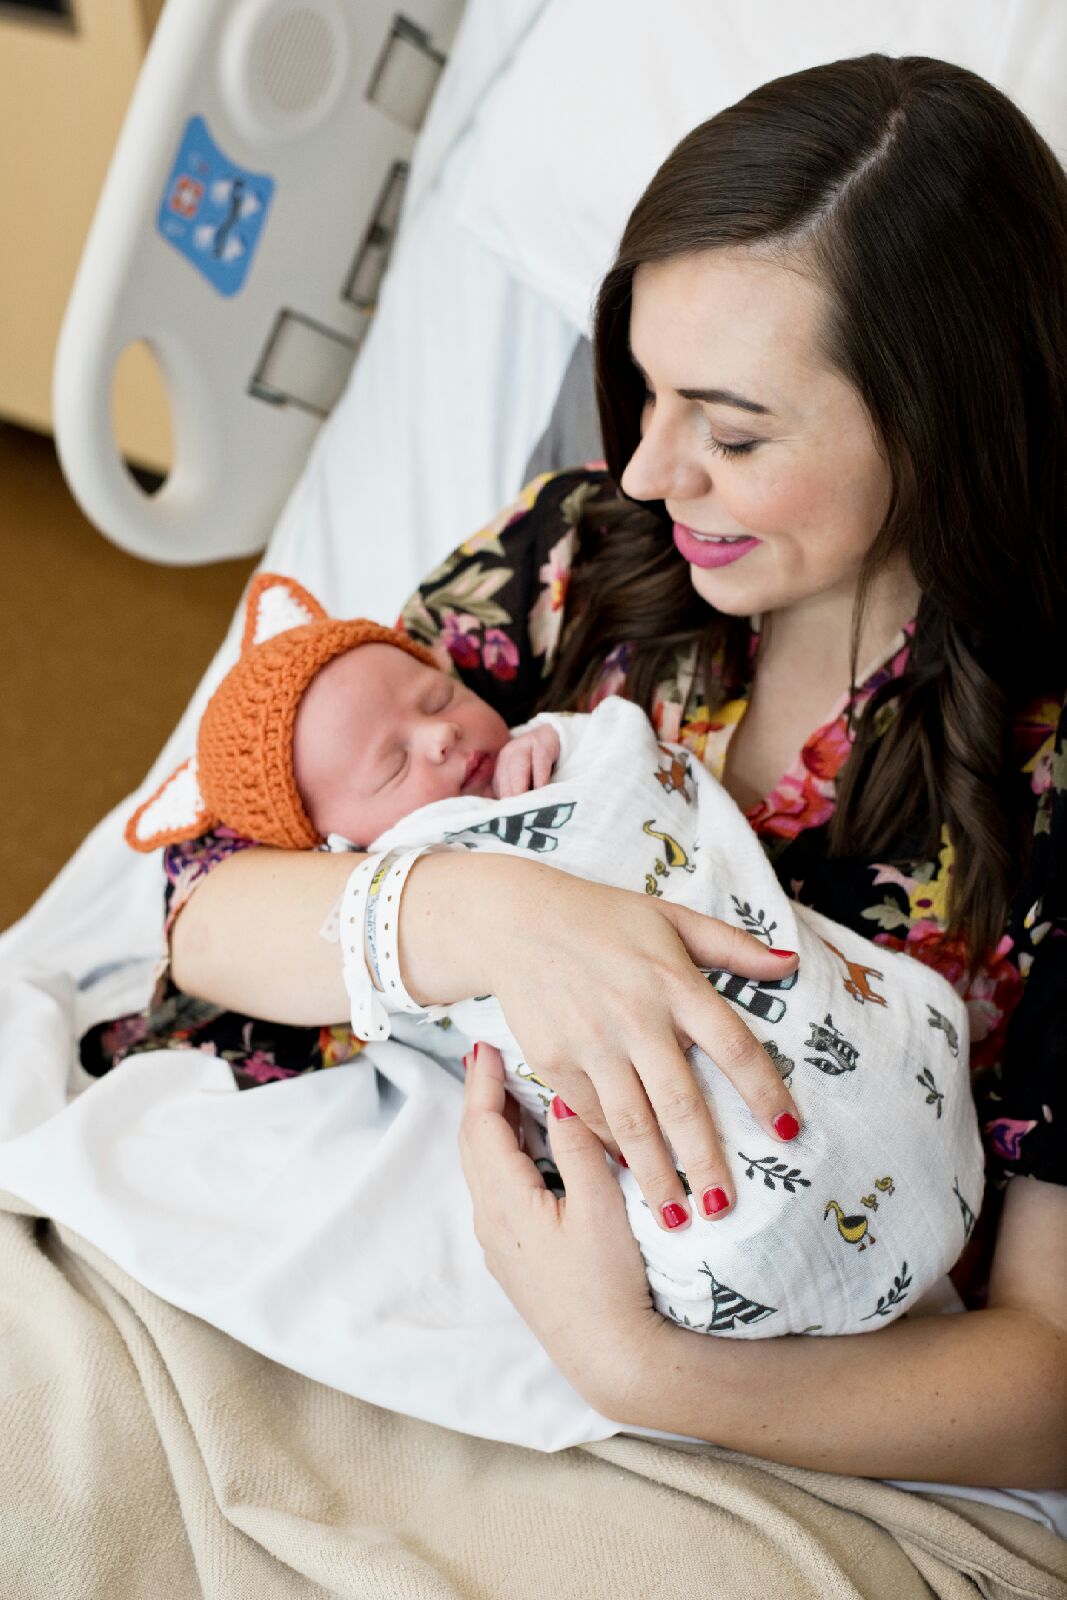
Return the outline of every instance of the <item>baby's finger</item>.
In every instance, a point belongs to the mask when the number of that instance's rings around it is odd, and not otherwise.
[[[504,747],[498,759],[494,779],[494,788],[498,799],[510,798],[527,792],[529,785],[529,763],[528,754],[521,744],[512,744]]]
[[[539,788],[547,784],[550,780],[555,763],[550,751],[539,741],[534,748],[532,787]]]

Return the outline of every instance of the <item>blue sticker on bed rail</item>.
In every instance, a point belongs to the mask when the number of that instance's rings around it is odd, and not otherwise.
[[[202,117],[194,116],[187,122],[159,209],[156,223],[160,234],[195,266],[222,295],[233,296],[243,287],[264,227],[275,186],[273,178],[241,168],[225,156],[215,144]]]

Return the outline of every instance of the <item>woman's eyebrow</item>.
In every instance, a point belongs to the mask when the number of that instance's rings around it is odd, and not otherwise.
[[[730,390],[724,389],[695,389],[683,388],[674,391],[680,398],[714,404],[722,404],[760,415],[771,415],[770,408]]]
[[[773,415],[771,408],[728,389],[716,388],[681,388],[674,391],[680,398],[706,403],[728,405],[757,415]],[[630,357],[636,369],[647,384],[649,380],[643,368],[630,350]]]

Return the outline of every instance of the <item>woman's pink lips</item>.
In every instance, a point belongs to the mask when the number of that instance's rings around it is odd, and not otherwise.
[[[695,536],[694,531],[679,523],[673,523],[673,536],[675,545],[686,561],[701,568],[712,568],[724,566],[739,559],[757,546],[761,542],[754,538],[746,538],[736,543],[720,544],[709,543]]]

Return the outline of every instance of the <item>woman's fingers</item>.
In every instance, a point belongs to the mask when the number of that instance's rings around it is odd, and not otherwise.
[[[508,1173],[508,1181],[536,1191],[543,1191],[543,1181],[532,1161],[521,1151],[513,1116],[506,1092],[503,1062],[499,1052],[494,1047],[481,1043],[477,1045],[479,1072],[467,1076],[459,1142],[461,1162],[469,1186],[474,1194],[485,1184],[490,1189]]]
[[[779,1143],[787,1143],[797,1136],[804,1122],[799,1108],[769,1055],[741,1018],[716,992],[711,982],[696,973],[693,987],[681,1011],[684,1026],[715,1067],[728,1078],[768,1135]]]
[[[639,1101],[633,1094],[605,1105],[610,1124],[627,1164],[661,1230],[675,1233],[689,1225],[694,1210],[705,1220],[727,1213],[736,1198],[727,1160],[706,1097],[680,1049],[663,1051],[651,1046],[646,1054],[639,1057],[631,1082],[644,1089]],[[678,1154],[679,1167],[673,1162],[667,1140]]]
[[[672,925],[681,938],[692,961],[699,967],[720,969],[766,982],[790,978],[797,970],[797,955],[795,951],[770,947],[742,929],[670,902],[657,901],[656,908]]]

